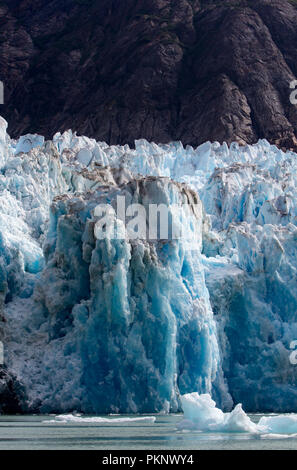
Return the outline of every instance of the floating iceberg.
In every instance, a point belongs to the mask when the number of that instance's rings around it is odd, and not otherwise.
[[[209,394],[200,395],[197,393],[191,393],[181,397],[182,408],[184,413],[184,419],[178,426],[179,429],[189,429],[207,432],[244,432],[255,433],[259,432],[259,428],[245,413],[242,408],[242,405],[237,405],[231,413],[225,413],[217,407],[215,402],[214,402]]]
[[[184,414],[184,419],[179,423],[178,428],[180,431],[186,429],[207,432],[224,432],[233,433],[235,432],[269,435],[293,435],[297,433],[297,415],[286,415],[262,417],[257,424],[252,421],[243,410],[241,404],[237,405],[231,413],[225,413],[216,407],[216,403],[212,400],[209,394],[200,395],[197,393],[192,393],[181,396],[181,401]]]
[[[260,422],[259,422],[258,426],[262,433],[277,434],[293,435],[293,434],[297,435],[297,414],[293,415],[287,415],[281,416],[265,417],[261,418]]]

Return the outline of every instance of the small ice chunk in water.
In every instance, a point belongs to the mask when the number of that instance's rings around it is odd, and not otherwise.
[[[101,424],[110,424],[119,423],[117,424],[135,422],[150,423],[154,423],[156,420],[156,418],[152,416],[146,417],[132,417],[134,418],[126,417],[113,418],[93,417],[84,417],[76,415],[70,414],[62,414],[64,415],[59,415],[54,418],[56,419],[43,421],[43,423],[50,424],[57,424],[78,423],[82,424],[86,423]]]
[[[297,414],[291,414],[289,415],[282,415],[270,417],[262,417],[259,422],[259,426],[265,428],[267,433],[282,434],[297,434]]]

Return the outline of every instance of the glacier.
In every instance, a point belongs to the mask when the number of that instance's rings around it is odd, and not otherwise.
[[[252,146],[231,145],[207,142],[195,149],[178,142],[160,145],[141,140],[135,142],[135,148],[108,145],[71,132],[57,133],[50,142],[37,135],[22,136],[17,142],[9,137],[5,120],[0,118],[0,340],[4,343],[5,359],[4,371],[14,383],[15,396],[22,411],[49,413],[68,413],[74,410],[86,413],[143,413],[177,411],[181,409],[181,396],[190,393],[209,394],[223,410],[230,410],[234,403],[242,403],[247,411],[295,411],[297,402],[297,369],[290,361],[290,343],[297,339],[297,295],[296,278],[297,154],[285,152],[263,140]],[[183,222],[186,232],[197,234],[190,244],[178,239],[152,240],[108,237],[102,241],[95,238],[96,206],[106,203],[115,208],[119,195],[129,204],[180,206],[184,212]],[[0,377],[0,411],[4,384]],[[180,224],[179,216],[172,210],[171,216]]]

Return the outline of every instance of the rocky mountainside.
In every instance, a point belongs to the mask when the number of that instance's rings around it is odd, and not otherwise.
[[[297,107],[291,104],[289,83],[297,76],[297,0],[48,0],[2,0],[0,4],[0,79],[5,83],[5,105],[1,106],[1,113],[10,123],[9,132],[13,137],[31,131],[50,137],[58,130],[74,129],[81,133],[109,143],[132,143],[141,137],[161,143],[181,139],[184,144],[196,145],[208,140],[248,142],[252,143],[264,137],[282,147],[297,148]]]

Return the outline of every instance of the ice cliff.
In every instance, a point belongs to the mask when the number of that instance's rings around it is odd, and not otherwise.
[[[7,123],[1,119],[0,142],[0,336],[5,348],[5,371],[15,382],[15,392],[23,410],[47,412],[83,411],[91,413],[114,412],[154,412],[180,409],[180,395],[189,393],[210,394],[223,409],[230,409],[233,402],[242,402],[247,411],[294,411],[297,401],[297,368],[289,362],[290,343],[297,338],[297,296],[296,277],[297,155],[291,152],[285,153],[265,141],[244,147],[206,143],[195,149],[177,142],[166,145],[151,144],[143,140],[135,142],[135,150],[125,146],[112,146],[68,132],[55,135],[52,141],[45,142],[41,136],[27,135],[14,142],[6,133]],[[191,243],[172,238],[151,240],[107,237],[101,241],[95,238],[96,206],[107,203],[114,208],[120,195],[129,204],[160,204],[183,208],[183,222],[172,209],[172,217],[188,234],[195,233]]]

